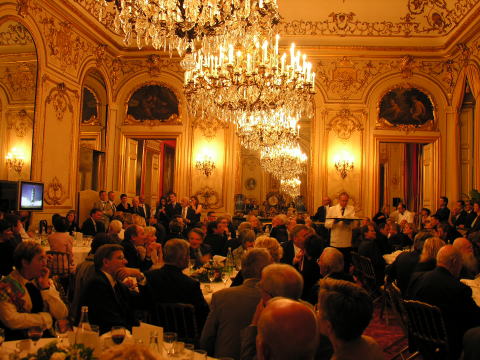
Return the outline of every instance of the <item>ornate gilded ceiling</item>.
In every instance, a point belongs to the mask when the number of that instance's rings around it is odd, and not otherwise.
[[[279,29],[284,39],[285,44],[293,39],[300,45],[311,47],[342,47],[351,48],[366,47],[392,49],[392,48],[407,49],[445,48],[453,37],[458,36],[473,26],[480,13],[480,0],[313,0],[278,0],[280,12],[283,19]],[[121,36],[115,32],[113,23],[114,15],[112,8],[99,19],[100,8],[97,0],[66,0],[62,3],[89,13],[90,20],[100,21],[107,30],[105,34],[120,47],[125,47]]]

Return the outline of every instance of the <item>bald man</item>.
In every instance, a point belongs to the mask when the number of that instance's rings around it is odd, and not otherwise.
[[[314,313],[310,308],[303,304],[290,299],[280,298],[276,298],[269,302],[260,317],[258,325],[258,332],[256,341],[257,347],[257,359],[264,360],[310,360],[314,359],[317,345],[317,328],[316,319]],[[284,338],[284,342],[279,340]]]
[[[408,298],[425,302],[439,307],[443,316],[449,341],[452,358],[458,358],[462,350],[462,338],[465,332],[470,328],[480,325],[480,310],[474,302],[472,298],[472,292],[471,288],[457,280],[462,267],[462,257],[460,252],[452,245],[446,245],[441,248],[436,257],[437,265],[435,269],[421,274],[416,277],[412,278],[407,294]]]
[[[472,243],[466,238],[461,237],[456,239],[453,243],[453,247],[459,251],[461,255],[462,259],[462,268],[460,274],[460,279],[474,279],[478,273],[478,262],[474,254]]]

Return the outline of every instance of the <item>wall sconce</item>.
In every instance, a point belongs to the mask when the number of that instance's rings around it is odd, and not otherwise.
[[[343,154],[335,156],[334,163],[334,165],[336,170],[339,174],[342,179],[345,179],[348,173],[354,169],[354,164],[353,157],[349,154],[347,152],[343,152]]]
[[[24,163],[24,158],[22,154],[17,148],[13,148],[11,152],[8,153],[5,159],[6,159],[6,163],[7,165],[10,169],[15,171],[20,176]]]
[[[196,160],[196,163],[195,168],[200,171],[204,173],[206,177],[209,177],[212,173],[215,168],[215,164],[213,160],[210,156],[206,155],[203,155],[202,158]]]

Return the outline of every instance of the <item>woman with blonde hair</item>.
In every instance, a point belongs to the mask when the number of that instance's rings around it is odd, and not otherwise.
[[[145,242],[144,248],[147,256],[149,254],[153,264],[151,268],[152,269],[160,268],[164,265],[163,258],[162,245],[156,242],[157,238],[156,237],[156,228],[152,226],[148,226],[144,228]]]
[[[436,267],[436,257],[439,250],[444,246],[445,246],[445,242],[441,239],[437,237],[431,237],[426,240],[423,246],[422,253],[421,253],[419,262],[416,266],[414,272],[424,272],[432,270]]]

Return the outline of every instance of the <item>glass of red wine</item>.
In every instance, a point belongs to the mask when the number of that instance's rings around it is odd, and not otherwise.
[[[120,345],[124,340],[126,335],[126,329],[122,326],[113,326],[111,330],[111,334],[112,340],[116,345]]]
[[[38,340],[42,337],[43,333],[43,329],[42,328],[38,326],[36,326],[28,328],[27,334],[30,339],[32,340],[34,347],[36,347]]]

